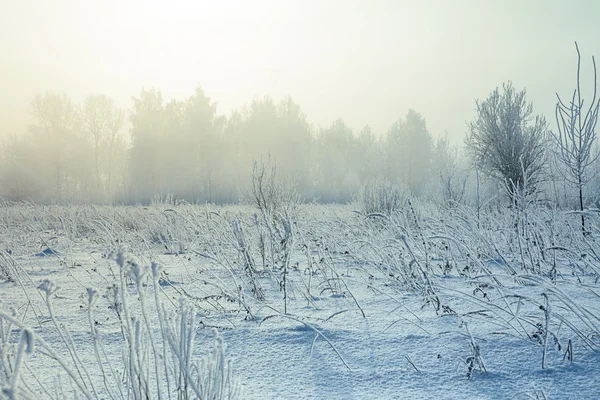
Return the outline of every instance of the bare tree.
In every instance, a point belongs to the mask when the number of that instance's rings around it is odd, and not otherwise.
[[[412,109],[410,109],[405,116],[393,124],[387,134],[387,150],[388,166],[390,169],[390,177],[393,181],[399,179],[405,182],[416,195],[422,193],[425,184],[431,176],[432,156],[434,149],[434,142],[427,128],[425,119],[419,113]]]
[[[66,94],[61,93],[48,92],[44,94],[37,94],[31,103],[30,112],[34,122],[29,128],[34,137],[34,140],[40,148],[47,152],[49,167],[53,170],[55,182],[56,198],[62,199],[64,190],[63,185],[66,180],[67,166],[68,144],[72,141],[76,128],[78,118],[76,109]]]
[[[82,112],[83,127],[93,143],[94,152],[95,179],[97,188],[100,189],[102,185],[100,162],[101,152],[106,151],[108,160],[107,173],[107,187],[110,191],[111,183],[111,179],[112,159],[114,150],[114,146],[118,139],[125,120],[123,111],[116,107],[113,100],[103,95],[90,95],[85,101]]]
[[[577,43],[575,42],[578,58],[576,88],[569,103],[565,103],[557,93],[556,117],[558,132],[552,134],[557,144],[556,149],[556,157],[565,165],[564,177],[567,181],[576,185],[578,189],[579,203],[579,210],[584,211],[584,187],[591,177],[590,168],[598,158],[598,154],[592,154],[596,137],[596,127],[600,105],[600,100],[597,96],[597,78],[595,58],[591,56],[594,70],[594,79],[593,98],[587,109],[584,109],[584,100],[581,93],[580,73],[581,65],[581,56]],[[585,235],[585,218],[582,212],[581,217],[581,225],[582,231]]]
[[[254,161],[253,166],[252,177],[251,198],[253,202],[261,212],[266,221],[274,218],[277,213],[283,213],[292,209],[299,199],[296,193],[296,183],[292,181],[287,181],[279,177],[277,173],[277,165],[272,161],[270,153],[266,159],[261,158],[260,162]]]
[[[486,100],[476,102],[477,116],[475,120],[468,124],[469,130],[466,140],[466,144],[472,155],[476,164],[489,175],[503,183],[510,197],[512,203],[516,204],[517,199],[522,195],[526,195],[535,192],[544,175],[544,166],[546,161],[545,140],[547,133],[547,124],[545,118],[539,115],[533,117],[533,108],[532,103],[526,103],[526,91],[516,92],[511,82],[504,84],[502,94],[497,87]],[[525,189],[528,193],[520,193]]]

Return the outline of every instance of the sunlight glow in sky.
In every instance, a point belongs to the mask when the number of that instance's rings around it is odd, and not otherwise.
[[[579,42],[589,76],[592,53],[600,57],[600,3],[592,1],[473,1],[250,1],[154,1],[0,0],[0,127],[0,133],[22,132],[27,124],[29,102],[36,92],[51,90],[66,92],[77,103],[91,93],[102,93],[114,98],[121,107],[129,108],[131,96],[138,95],[142,88],[159,88],[166,99],[189,97],[200,84],[211,98],[219,102],[218,113],[225,114],[267,94],[278,100],[288,94],[299,104],[315,127],[328,125],[340,116],[356,131],[369,124],[375,133],[384,133],[395,120],[412,107],[426,118],[430,132],[436,137],[446,130],[457,143],[465,133],[465,122],[473,118],[476,99],[487,96],[492,89],[510,78],[518,89],[526,86],[537,113],[544,113],[553,124],[556,91],[566,96],[574,87],[576,56],[573,40]]]

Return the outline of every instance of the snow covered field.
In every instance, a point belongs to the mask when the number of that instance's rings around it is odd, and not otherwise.
[[[227,398],[230,374],[242,399],[600,399],[600,238],[598,228],[600,214],[590,211],[587,217],[592,233],[583,237],[578,227],[579,215],[545,208],[516,212],[508,209],[482,212],[466,208],[440,208],[425,204],[411,204],[390,216],[360,214],[354,206],[298,205],[294,210],[266,219],[253,206],[204,206],[156,204],[145,207],[7,205],[0,208],[0,356],[0,383],[3,398],[145,398],[195,398],[194,382],[219,381],[223,398]],[[231,363],[221,358],[220,341],[225,342],[225,356]],[[204,359],[200,372],[191,364]]]

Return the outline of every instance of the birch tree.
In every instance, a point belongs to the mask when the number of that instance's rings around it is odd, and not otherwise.
[[[112,183],[112,166],[114,147],[118,140],[125,121],[124,113],[121,109],[117,108],[113,100],[103,95],[90,95],[86,99],[82,109],[82,115],[83,129],[90,139],[92,143],[94,152],[94,171],[96,187],[99,191],[102,186],[103,178],[100,164],[104,151],[106,154],[107,160],[106,185],[106,189],[110,191]]]
[[[547,124],[545,119],[542,115],[533,116],[533,104],[526,102],[526,90],[516,92],[511,82],[504,84],[502,93],[497,87],[484,101],[477,101],[477,115],[475,120],[468,125],[469,129],[466,140],[466,144],[473,157],[475,164],[481,167],[483,171],[504,184],[512,203],[516,204],[518,199],[536,191],[539,183],[543,178],[546,159],[546,146]]]
[[[582,96],[581,83],[581,55],[577,43],[575,42],[578,57],[577,66],[576,88],[568,102],[563,101],[557,92],[556,117],[558,131],[552,134],[557,145],[555,153],[558,160],[565,166],[564,177],[568,182],[575,184],[578,190],[579,211],[584,211],[584,190],[587,183],[593,174],[591,168],[599,156],[593,153],[596,136],[596,127],[600,105],[600,100],[597,96],[597,76],[595,59],[592,55],[594,78],[593,95],[592,100],[587,106]],[[582,212],[581,217],[581,231],[586,234],[585,218]]]

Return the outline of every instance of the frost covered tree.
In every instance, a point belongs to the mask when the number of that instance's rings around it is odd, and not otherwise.
[[[368,124],[359,132],[356,138],[355,156],[357,171],[361,186],[381,174],[385,167],[385,142],[373,132]]]
[[[570,100],[566,104],[557,93],[556,118],[558,132],[552,134],[556,143],[556,158],[565,166],[564,178],[569,182],[576,185],[578,193],[579,210],[584,211],[584,188],[591,176],[591,168],[597,159],[599,154],[593,154],[594,146],[596,139],[596,127],[600,105],[600,100],[597,96],[597,79],[595,58],[591,57],[594,71],[594,83],[592,100],[586,108],[582,97],[580,77],[581,65],[581,55],[577,43],[575,43],[578,57],[576,87]],[[581,231],[585,233],[585,219],[582,213],[581,218]]]
[[[312,137],[311,136],[311,130],[306,115],[298,104],[294,102],[292,98],[288,96],[278,103],[277,110],[279,133],[275,148],[270,152],[279,159],[278,166],[283,178],[288,181],[292,181],[299,187],[306,187],[311,184],[310,169],[310,155]]]
[[[386,136],[387,146],[387,158],[389,179],[393,181],[401,181],[406,184],[417,194],[421,192],[426,182],[430,177],[433,146],[433,140],[427,129],[425,120],[419,113],[414,110],[410,109],[404,118],[400,118],[397,122],[392,125]]]
[[[162,186],[162,168],[164,164],[163,160],[162,151],[165,147],[164,135],[165,125],[165,107],[161,92],[154,90],[143,90],[138,98],[133,97],[133,107],[130,114],[132,147],[129,154],[129,164],[130,186],[134,199],[138,201],[147,201],[153,196],[159,193]]]
[[[316,189],[323,201],[349,201],[353,193],[357,192],[359,188],[359,178],[357,172],[357,163],[355,158],[356,150],[356,139],[352,130],[342,119],[337,119],[328,128],[320,130],[314,145],[314,150],[316,169],[314,176]]]
[[[100,190],[105,180],[106,184],[106,189],[110,191],[112,184],[113,159],[115,150],[115,146],[119,141],[122,128],[125,122],[125,113],[115,105],[114,101],[106,96],[102,95],[91,95],[86,98],[81,111],[82,127],[84,132],[92,143],[94,155],[94,173],[96,189]],[[106,158],[106,164],[105,175],[101,165],[102,158]]]
[[[437,138],[433,151],[432,164],[432,172],[439,177],[440,189],[443,203],[447,205],[452,205],[463,202],[468,178],[468,171],[462,168],[458,147],[452,145],[448,137],[447,131],[445,136]]]
[[[39,160],[54,176],[48,179],[54,180],[56,198],[62,199],[65,194],[65,185],[69,179],[69,147],[74,146],[78,120],[77,110],[67,95],[63,93],[48,92],[44,94],[37,94],[31,103],[30,112],[34,122],[30,127],[30,139],[35,145]]]
[[[219,158],[222,154],[219,133],[215,127],[216,115],[216,104],[205,93],[201,87],[197,87],[192,96],[182,101],[173,100],[166,104],[164,112],[165,125],[163,135],[165,146],[163,152],[164,164],[161,172],[165,186],[163,190],[189,201],[214,201],[217,184],[221,179],[218,166]]]
[[[219,169],[220,159],[223,155],[222,142],[217,115],[217,103],[209,98],[201,87],[197,87],[193,95],[186,100],[182,121],[183,131],[182,141],[190,147],[186,150],[182,150],[182,154],[187,155],[187,164],[184,169],[190,171],[191,185],[199,185],[197,192],[191,187],[186,190],[187,194],[196,193],[195,198],[201,198],[207,201],[214,202],[221,183],[227,179],[221,174]]]
[[[546,149],[545,142],[547,135],[547,124],[545,118],[540,115],[533,116],[533,104],[526,102],[526,90],[516,92],[511,82],[503,84],[503,90],[496,88],[485,100],[476,102],[476,108],[477,114],[475,120],[468,124],[469,130],[466,139],[466,145],[472,156],[475,164],[484,172],[503,183],[513,204],[522,196],[535,192],[544,175],[544,166],[546,162]]]
[[[311,130],[305,114],[300,107],[291,97],[287,97],[278,103],[268,96],[253,101],[239,112],[233,113],[226,123],[224,128],[230,148],[231,160],[235,165],[233,174],[242,187],[248,186],[248,170],[252,169],[255,162],[269,158],[277,165],[277,173],[278,177],[294,186],[306,188],[312,184],[310,173]]]

